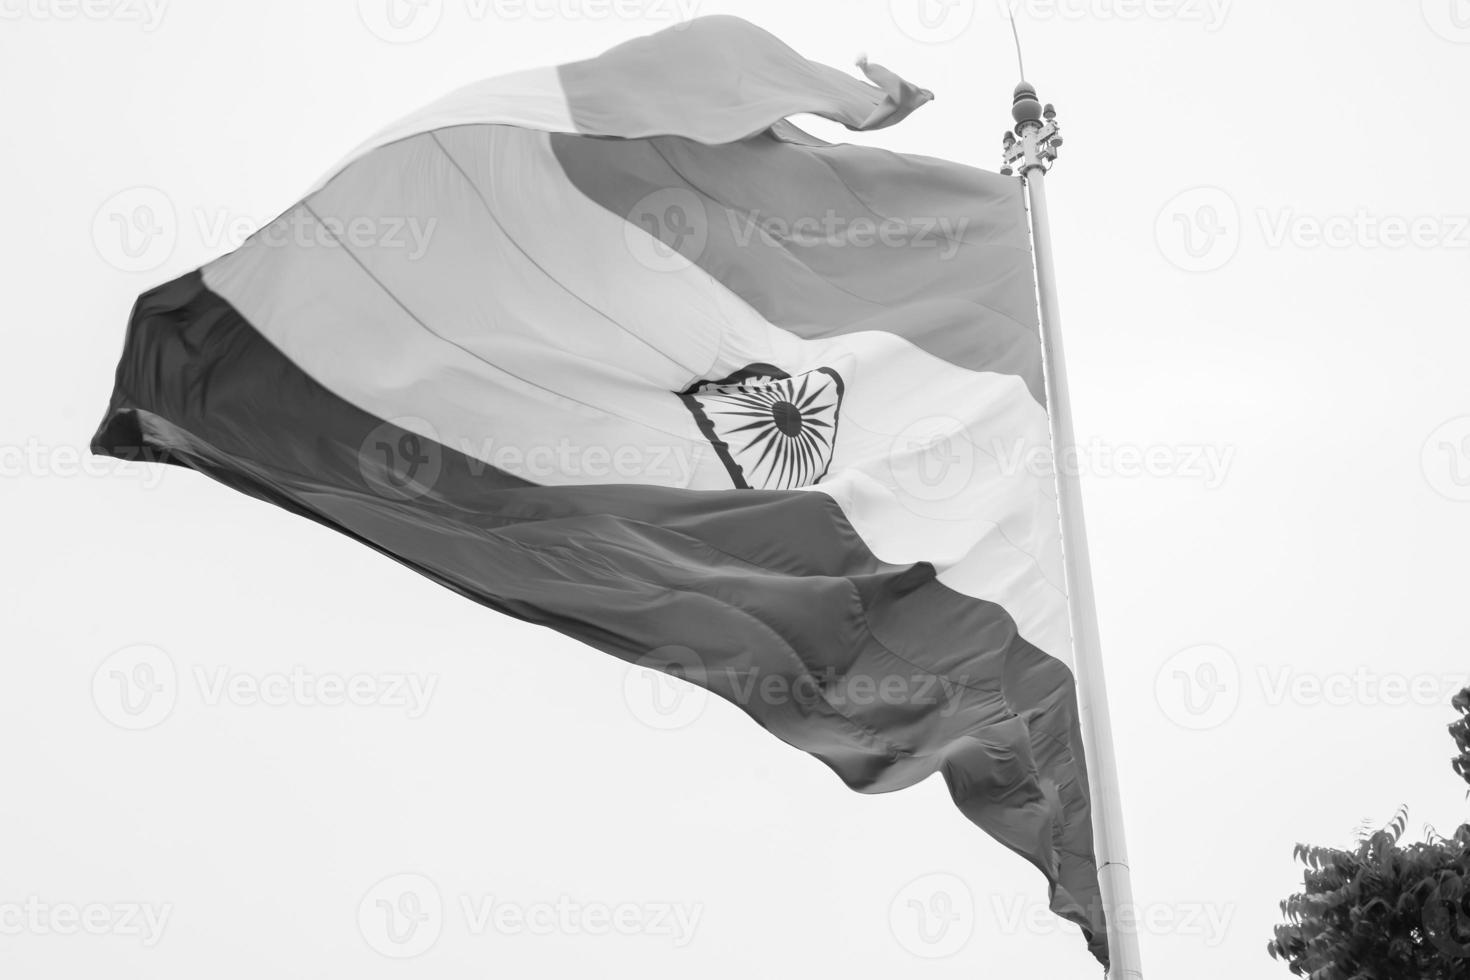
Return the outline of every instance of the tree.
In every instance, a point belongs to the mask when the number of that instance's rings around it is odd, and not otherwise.
[[[1470,686],[1456,695],[1452,702],[1454,708],[1461,713],[1461,717],[1449,726],[1449,731],[1459,750],[1459,755],[1453,761],[1453,768],[1466,782],[1470,784]]]
[[[1294,856],[1305,865],[1303,891],[1280,903],[1286,922],[1277,927],[1267,952],[1287,964],[1292,974],[1317,980],[1470,980],[1470,823],[1463,824],[1448,838],[1429,831],[1426,841],[1400,846],[1407,822],[1407,810],[1401,807],[1389,825],[1379,831],[1361,834],[1351,850],[1297,845]],[[1455,772],[1470,784],[1470,690],[1458,693],[1452,703],[1462,716],[1449,727],[1460,753],[1451,764]]]

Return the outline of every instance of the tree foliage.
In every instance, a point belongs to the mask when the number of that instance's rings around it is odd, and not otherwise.
[[[1449,731],[1460,753],[1453,761],[1453,768],[1466,782],[1470,784],[1470,686],[1456,695],[1452,702],[1453,706],[1461,713],[1461,717],[1449,726]]]
[[[1407,822],[1407,809],[1401,808],[1389,825],[1375,832],[1362,832],[1352,849],[1297,845],[1294,856],[1304,864],[1303,890],[1280,903],[1286,921],[1275,928],[1275,938],[1267,946],[1272,957],[1286,962],[1292,974],[1314,980],[1470,980],[1470,824],[1461,825],[1449,838],[1430,832],[1424,842],[1401,845]],[[1468,687],[1452,700],[1462,717],[1449,729],[1461,754],[1453,762],[1454,771],[1470,783],[1470,691]]]

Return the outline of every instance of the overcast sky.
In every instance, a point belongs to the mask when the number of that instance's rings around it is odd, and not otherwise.
[[[471,79],[584,57],[693,13],[741,13],[814,59],[848,67],[861,52],[935,91],[938,99],[893,130],[839,137],[996,168],[1017,69],[1002,5],[994,0],[742,0],[446,0],[295,3],[278,0],[0,0],[4,309],[0,429],[5,669],[0,718],[8,765],[0,809],[0,972],[13,977],[526,977],[594,970],[607,977],[1088,977],[1097,973],[1075,931],[1047,915],[1043,879],[964,820],[938,780],[883,798],[852,794],[818,762],[763,733],[735,708],[630,672],[622,662],[475,606],[339,535],[191,474],[87,459],[135,294],[221,254],[296,200],[328,167],[381,125]],[[1280,900],[1300,881],[1293,843],[1342,843],[1407,803],[1413,832],[1465,820],[1465,787],[1449,771],[1448,702],[1469,664],[1465,556],[1470,550],[1470,137],[1470,3],[1217,0],[1032,0],[1017,7],[1029,78],[1057,108],[1067,141],[1049,185],[1101,619],[1148,976],[1286,976],[1263,956]],[[417,897],[420,928],[411,942],[385,933],[383,901],[405,916]],[[123,701],[125,680],[157,689],[146,711]]]

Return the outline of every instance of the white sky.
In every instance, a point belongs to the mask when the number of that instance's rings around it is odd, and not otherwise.
[[[331,164],[382,124],[470,79],[579,58],[664,25],[692,1],[424,0],[414,43],[388,43],[384,3],[188,0],[0,0],[4,312],[0,414],[5,682],[0,688],[0,738],[9,747],[0,817],[0,972],[9,977],[448,977],[554,975],[594,969],[603,977],[1083,977],[1096,975],[1074,931],[1042,915],[1043,881],[961,818],[938,779],[901,794],[865,798],[719,701],[673,732],[650,727],[643,680],[614,659],[472,605],[342,537],[186,472],[77,462],[105,406],[128,308],[137,292],[209,260],[288,205]],[[1469,147],[1462,104],[1470,85],[1470,2],[1036,0],[1018,9],[1030,78],[1058,106],[1068,143],[1050,184],[1079,437],[1109,450],[1154,450],[1155,473],[1135,476],[1092,457],[1087,502],[1148,976],[1285,976],[1262,953],[1282,899],[1298,881],[1293,842],[1338,843],[1407,802],[1413,828],[1465,820],[1464,788],[1448,770],[1447,703],[1470,644],[1464,557],[1470,549]],[[814,59],[845,66],[862,50],[939,96],[900,127],[857,140],[995,167],[1016,73],[1007,27],[995,1],[934,3],[926,30],[908,0],[695,1],[697,13],[742,13]],[[421,718],[400,706],[261,705],[216,691],[220,678],[266,679],[299,668],[312,676],[435,684]],[[445,907],[418,935],[426,950],[406,963],[382,957],[375,898],[400,891],[396,873],[425,875]],[[172,662],[172,712],[144,731],[124,731],[109,681],[143,644]],[[563,898],[585,913],[617,908],[641,933],[601,935],[563,924],[542,936],[481,915],[487,901],[532,915]],[[151,205],[163,234],[129,258],[113,219]],[[921,934],[910,902],[948,899],[955,916]],[[68,909],[94,916],[103,935],[66,935]],[[129,907],[167,915],[159,937]]]

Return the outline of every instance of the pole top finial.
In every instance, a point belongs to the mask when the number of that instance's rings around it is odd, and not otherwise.
[[[1047,171],[1055,160],[1062,141],[1054,107],[1050,104],[1041,103],[1033,86],[1023,79],[1014,90],[1012,114],[1016,124],[1013,132],[1008,131],[1003,138],[1001,175],[1010,177],[1018,172],[1024,178],[1034,170]]]
[[[1032,85],[1023,80],[1014,89],[1012,115],[1018,129],[1030,123],[1041,124],[1043,108]]]

